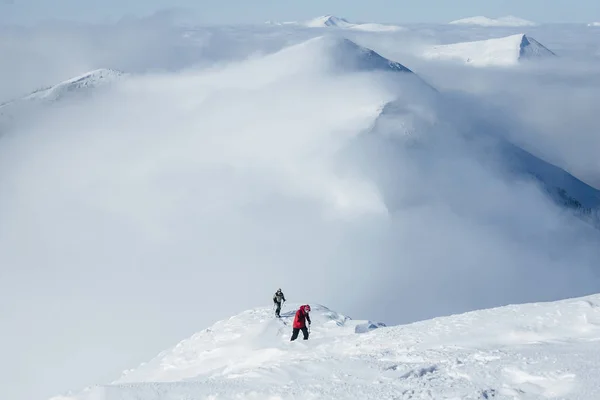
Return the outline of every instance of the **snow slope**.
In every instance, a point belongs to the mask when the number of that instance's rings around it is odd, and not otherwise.
[[[71,397],[56,397],[52,400],[137,400],[216,399],[532,399],[562,398],[572,400],[600,398],[600,388],[596,380],[600,372],[600,294],[554,302],[514,305],[437,318],[402,326],[387,327],[368,321],[356,321],[322,306],[314,306],[310,341],[289,342],[290,324],[296,305],[287,308],[281,321],[274,318],[271,308],[257,308],[219,322],[160,354],[149,362],[124,373],[122,377],[109,385],[93,387]]]
[[[477,41],[434,46],[425,50],[422,54],[425,59],[440,60],[457,60],[473,66],[513,66],[518,64],[521,60],[555,56],[553,52],[534,39],[524,34],[517,34],[506,37]]]
[[[451,22],[448,24],[459,25],[473,25],[487,27],[513,27],[534,26],[538,25],[534,22],[530,21],[520,18],[513,16],[509,16],[501,17],[496,19],[490,18],[483,16],[477,16],[456,20]]]

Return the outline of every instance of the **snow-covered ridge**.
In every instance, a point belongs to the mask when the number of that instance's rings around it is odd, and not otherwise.
[[[37,90],[26,96],[1,104],[0,105],[0,134],[2,134],[4,129],[9,128],[22,117],[30,116],[35,112],[59,103],[65,100],[80,98],[80,96],[88,96],[96,94],[98,90],[107,87],[111,84],[129,75],[120,71],[108,69],[96,69],[49,87]]]
[[[374,23],[353,23],[344,18],[329,15],[325,15],[303,22],[288,22],[276,23],[268,22],[271,24],[282,26],[298,26],[310,28],[329,28],[346,29],[367,32],[395,32],[405,30],[405,28],[394,25]]]
[[[473,66],[510,66],[517,65],[521,60],[555,56],[556,54],[534,39],[524,34],[518,34],[505,37],[469,42],[465,42],[443,45],[437,45],[427,49],[422,54],[423,57],[428,59],[447,60],[453,60],[460,61]]]
[[[53,400],[172,400],[184,398],[205,399],[259,399],[264,398],[295,399],[370,399],[393,398],[404,392],[404,398],[466,399],[538,399],[555,398],[586,399],[599,398],[600,390],[596,378],[600,372],[600,294],[555,302],[514,305],[437,318],[402,326],[387,327],[367,321],[356,321],[322,306],[313,306],[310,340],[290,342],[291,320],[297,305],[287,308],[281,320],[275,318],[270,307],[253,309],[219,322],[160,354],[151,361],[125,373],[122,378],[108,385],[91,388],[74,397],[57,397]]]
[[[301,304],[286,305],[281,319],[275,319],[272,308],[256,308],[219,322],[181,342],[170,350],[162,353],[148,363],[142,365],[137,369],[126,371],[116,383],[176,381],[191,378],[225,368],[232,371],[239,368],[239,370],[272,362],[277,363],[280,352],[267,350],[274,344],[272,339],[276,338],[282,341],[289,340],[291,333],[291,324],[296,310]],[[367,332],[386,325],[378,322],[355,320],[317,304],[313,304],[311,314],[311,337],[336,338]],[[303,339],[301,334],[299,340]]]
[[[123,78],[128,75],[121,71],[109,69],[96,69],[49,87],[37,90],[26,96],[0,105],[0,114],[9,113],[10,109],[16,109],[31,104],[39,102],[50,102],[60,100],[76,94],[88,93],[94,89],[106,86]]]
[[[37,99],[56,100],[70,93],[99,87],[116,81],[127,74],[120,71],[111,69],[96,69],[62,82],[56,85],[36,91],[24,98],[26,100]]]
[[[507,16],[494,19],[483,16],[477,16],[456,20],[451,22],[448,24],[461,25],[474,25],[486,27],[513,27],[536,26],[537,23],[513,16]]]
[[[329,36],[321,36],[284,49],[267,58],[271,61],[274,59],[286,59],[288,63],[293,64],[307,68],[307,67],[316,68],[323,67],[337,71],[359,72],[372,71],[387,71],[412,73],[412,71],[400,63],[387,59],[370,49],[361,46],[348,39]],[[306,62],[310,59],[310,63]]]

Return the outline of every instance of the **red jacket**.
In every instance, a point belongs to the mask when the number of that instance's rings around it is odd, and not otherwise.
[[[293,323],[293,328],[300,329],[305,328],[306,326],[306,322],[307,320],[310,325],[311,321],[308,313],[305,312],[303,307],[302,307],[296,312],[295,317]]]

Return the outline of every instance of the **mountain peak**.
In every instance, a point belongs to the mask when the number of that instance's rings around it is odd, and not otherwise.
[[[304,24],[308,27],[348,27],[352,25],[349,21],[343,18],[330,15],[325,15],[313,19],[309,21]]]
[[[538,25],[534,22],[530,21],[517,17],[513,16],[507,16],[494,19],[483,16],[477,16],[460,19],[451,22],[448,24],[459,25],[475,25],[487,27],[513,27],[534,26]]]
[[[442,45],[437,45],[425,50],[423,54],[423,58],[445,60],[457,60],[473,66],[507,66],[516,65],[521,61],[526,59],[541,58],[557,55],[534,39],[522,33],[504,37],[468,42],[464,42]]]
[[[372,50],[361,46],[348,39],[335,36],[321,36],[283,50],[289,52],[302,50],[304,52],[310,52],[313,59],[318,58],[325,61],[334,68],[350,71],[386,71],[407,72],[412,73],[412,71],[400,63],[389,60]]]
[[[536,40],[524,34],[517,35],[517,37],[521,36],[520,45],[519,59],[537,57],[556,56],[556,54]]]

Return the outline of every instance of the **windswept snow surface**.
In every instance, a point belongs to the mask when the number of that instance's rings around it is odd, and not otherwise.
[[[437,45],[425,50],[422,55],[425,59],[440,60],[457,60],[473,66],[513,66],[518,64],[521,60],[556,56],[553,52],[534,39],[524,34],[518,34],[505,37],[478,41],[457,43],[444,45]]]
[[[496,19],[490,18],[483,16],[477,16],[456,20],[451,22],[448,24],[457,25],[473,25],[485,27],[513,27],[536,26],[537,23],[513,16],[509,16],[501,17]]]
[[[590,400],[600,396],[597,378],[600,374],[600,294],[563,301],[514,305],[433,319],[402,326],[387,327],[383,324],[370,321],[356,321],[320,305],[313,306],[310,340],[290,342],[291,322],[297,305],[290,306],[281,320],[275,319],[271,308],[256,308],[219,322],[183,341],[137,368],[125,372],[121,378],[109,385],[90,388],[74,397],[57,397],[52,400],[133,400],[224,399],[493,399],[542,399],[555,398]]]

